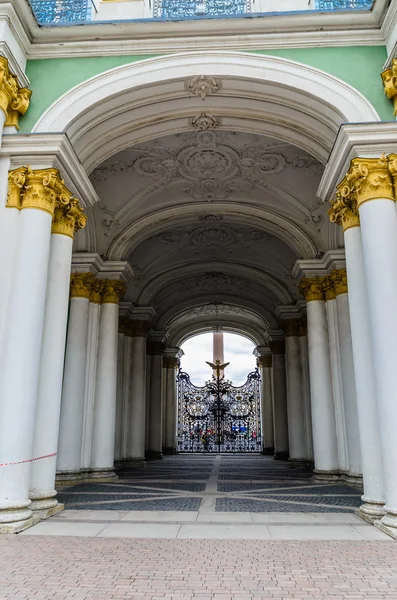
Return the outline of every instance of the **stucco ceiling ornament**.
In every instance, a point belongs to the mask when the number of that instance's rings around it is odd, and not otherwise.
[[[190,79],[187,84],[187,88],[189,92],[196,96],[200,96],[203,101],[206,99],[207,95],[211,95],[215,93],[220,89],[220,85],[216,79],[212,77],[202,75],[200,76],[196,76]]]
[[[229,292],[236,292],[236,291],[249,288],[247,281],[234,276],[230,276],[223,273],[214,272],[210,272],[197,277],[193,277],[186,280],[184,286],[188,289],[193,289],[199,292],[202,291],[213,293],[220,292],[220,293]]]
[[[195,315],[200,316],[204,316],[208,315],[212,316],[225,315],[229,314],[238,315],[244,314],[245,310],[239,307],[226,304],[220,302],[218,303],[214,303],[202,305],[194,308],[190,311]]]
[[[192,119],[192,125],[195,129],[203,131],[208,129],[212,130],[216,128],[220,124],[220,120],[214,116],[206,113],[202,113]]]

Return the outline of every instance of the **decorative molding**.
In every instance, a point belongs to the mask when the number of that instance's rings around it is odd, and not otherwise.
[[[244,289],[250,289],[250,283],[245,280],[238,277],[228,275],[224,273],[213,272],[209,272],[202,275],[189,278],[184,281],[184,287],[188,289],[193,289],[202,292],[212,293],[217,292],[231,292]]]
[[[201,131],[210,129],[213,130],[221,124],[221,120],[213,115],[202,113],[193,118],[191,122],[193,127],[197,130]]]
[[[219,91],[221,84],[214,77],[210,77],[205,75],[201,75],[192,77],[186,84],[186,89],[193,95],[198,96],[204,101],[208,95],[212,95]]]

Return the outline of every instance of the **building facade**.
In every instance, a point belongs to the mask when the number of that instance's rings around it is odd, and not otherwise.
[[[63,509],[56,499],[56,482],[113,480],[116,464],[138,465],[176,451],[176,377],[183,340],[217,326],[253,339],[261,376],[263,453],[314,466],[314,476],[323,481],[344,480],[364,487],[360,515],[397,539],[397,389],[395,381],[397,354],[397,313],[392,302],[397,296],[397,126],[393,112],[397,102],[397,1],[336,0],[239,2],[147,0],[89,2],[74,0],[12,0],[0,3],[0,245],[3,262],[0,307],[0,533],[18,532]]]

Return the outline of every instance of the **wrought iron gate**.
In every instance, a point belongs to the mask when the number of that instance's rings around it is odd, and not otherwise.
[[[260,412],[260,376],[257,369],[248,375],[246,383],[240,387],[234,387],[230,381],[225,380],[218,368],[213,378],[202,387],[198,387],[192,384],[188,374],[180,371],[178,375],[178,452],[206,452],[211,453],[236,452],[240,453],[249,452],[260,452],[262,443]]]

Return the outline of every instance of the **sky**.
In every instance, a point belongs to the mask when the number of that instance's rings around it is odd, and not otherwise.
[[[192,383],[198,386],[202,386],[207,380],[211,378],[212,371],[205,361],[212,361],[213,357],[212,340],[212,333],[205,333],[193,337],[187,340],[181,347],[185,354],[181,360],[181,364],[182,370],[187,372],[190,376]],[[242,385],[246,380],[248,374],[255,369],[256,363],[256,359],[253,353],[255,346],[253,342],[242,336],[230,333],[224,333],[224,350],[225,362],[231,362],[226,371],[226,378],[232,380],[235,385]]]

